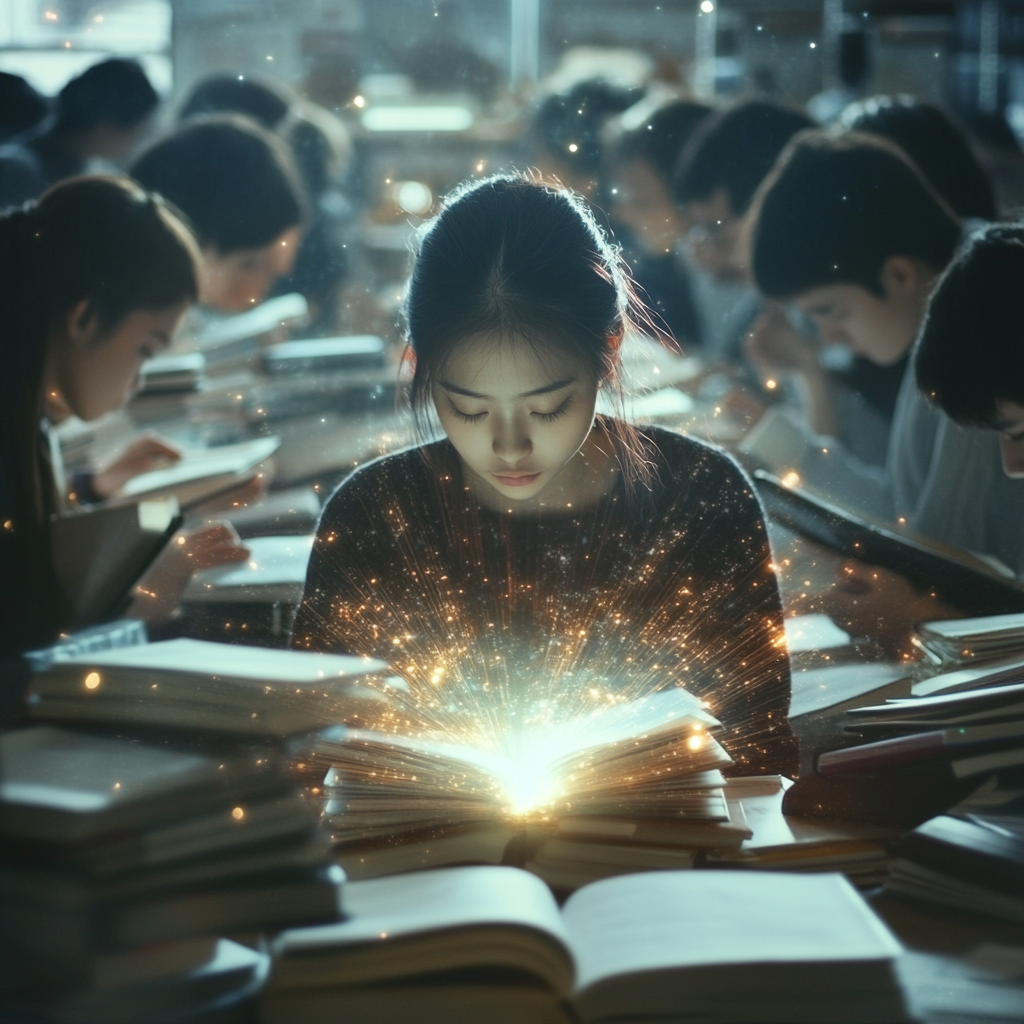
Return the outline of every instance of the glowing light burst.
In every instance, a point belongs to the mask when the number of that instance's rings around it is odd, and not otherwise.
[[[749,491],[728,498],[735,507],[725,514],[721,491],[694,502],[688,493],[674,500],[680,507],[663,508],[635,526],[616,506],[598,521],[584,513],[532,525],[480,511],[455,473],[422,468],[416,452],[390,460],[395,468],[338,495],[350,504],[330,505],[314,550],[313,569],[293,635],[298,646],[362,653],[387,660],[403,682],[390,690],[378,713],[359,718],[358,727],[397,736],[426,735],[501,759],[499,777],[512,813],[532,812],[586,790],[586,778],[569,778],[557,768],[558,752],[548,747],[553,729],[654,693],[682,686],[726,727],[721,741],[741,769],[792,771],[796,754],[788,724],[788,659],[773,563],[757,505]],[[622,757],[622,790],[653,788],[705,740],[696,734],[638,765]],[[436,485],[444,515],[427,499]],[[465,779],[451,778],[450,789],[473,788]]]

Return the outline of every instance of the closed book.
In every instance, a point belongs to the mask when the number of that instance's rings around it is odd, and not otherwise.
[[[850,886],[837,875],[802,876],[737,872],[658,871],[596,881],[573,894],[560,911],[544,882],[512,867],[457,868],[351,883],[346,898],[349,919],[337,925],[287,931],[274,942],[272,977],[261,997],[263,1022],[416,1020],[421,994],[433,982],[430,1004],[444,1020],[466,1003],[470,986],[476,1020],[557,1021],[560,1006],[582,1021],[794,1022],[908,1020],[893,966],[901,947]],[[376,1015],[366,993],[381,993]]]
[[[351,336],[293,340],[269,346],[263,352],[264,367],[269,374],[291,374],[382,367],[386,364],[386,348],[382,338],[372,335],[355,335]]]

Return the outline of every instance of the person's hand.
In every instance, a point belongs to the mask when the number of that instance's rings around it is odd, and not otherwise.
[[[817,347],[812,339],[806,337],[792,325],[782,307],[776,303],[769,303],[755,321],[744,340],[744,353],[764,381],[774,380],[781,375],[813,372],[818,366]]]
[[[136,586],[132,615],[151,623],[165,622],[171,618],[176,610],[181,592],[192,575],[199,571],[217,566],[244,562],[251,553],[241,542],[234,528],[227,522],[216,522],[193,530],[180,532],[175,536]]]
[[[266,474],[260,473],[248,481],[203,502],[189,507],[188,514],[190,519],[201,519],[211,516],[223,516],[257,502],[266,494],[268,482]]]
[[[181,452],[178,448],[159,438],[151,435],[145,435],[134,440],[115,457],[94,474],[92,482],[93,491],[99,498],[108,498],[119,490],[131,478],[180,460]]]
[[[877,639],[890,656],[898,658],[911,652],[910,636],[919,622],[956,617],[961,613],[936,597],[916,590],[906,578],[891,570],[861,562],[849,562],[841,568],[838,580],[818,597],[817,606],[837,624],[853,636],[866,636]]]

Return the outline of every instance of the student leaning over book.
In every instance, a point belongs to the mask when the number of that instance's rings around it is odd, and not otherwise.
[[[94,176],[71,179],[52,188],[36,204],[0,217],[0,568],[3,611],[0,621],[0,658],[52,642],[70,620],[69,603],[59,587],[51,549],[50,516],[60,509],[53,461],[60,451],[51,443],[44,411],[47,400],[56,400],[83,420],[92,420],[123,406],[134,386],[141,362],[166,346],[185,309],[196,299],[198,251],[186,226],[160,201],[124,179]],[[227,527],[213,526],[179,538],[153,571],[148,589],[172,600],[192,570],[246,556]],[[146,616],[148,608],[138,603],[134,610]]]
[[[415,365],[411,399],[424,427],[438,423],[446,436],[363,466],[342,484],[323,512],[292,637],[294,647],[380,655],[401,671],[424,702],[445,706],[446,687],[457,682],[478,695],[482,715],[490,692],[516,695],[534,679],[555,683],[555,692],[634,692],[679,685],[705,700],[726,728],[722,740],[741,774],[795,771],[796,747],[787,720],[790,686],[779,596],[762,513],[747,477],[731,458],[714,447],[664,429],[632,427],[616,416],[595,416],[599,392],[613,400],[619,385],[619,344],[625,331],[629,283],[622,265],[582,201],[566,189],[503,175],[457,189],[423,233],[404,308],[407,334]]]

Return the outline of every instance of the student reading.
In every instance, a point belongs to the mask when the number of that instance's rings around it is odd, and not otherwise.
[[[292,636],[294,647],[385,656],[414,686],[437,695],[443,672],[511,689],[532,677],[564,688],[594,686],[634,691],[679,684],[704,699],[726,728],[723,740],[740,773],[794,771],[797,751],[787,719],[790,687],[780,601],[761,509],[741,468],[719,449],[653,426],[635,430],[620,418],[594,415],[599,391],[615,392],[629,290],[624,269],[580,197],[521,177],[495,177],[457,190],[422,236],[404,307],[408,341],[415,361],[411,400],[422,418],[434,413],[446,437],[370,463],[344,481],[323,511]]]
[[[93,420],[124,405],[136,380],[140,364],[167,344],[177,324],[197,293],[198,252],[188,229],[164,204],[124,179],[81,176],[54,186],[35,204],[0,217],[0,364],[0,576],[4,580],[0,636],[0,658],[53,642],[58,632],[69,625],[70,609],[58,583],[51,549],[50,516],[61,508],[54,462],[60,448],[51,442],[44,412],[48,399],[54,399],[83,420]],[[156,596],[135,605],[133,614],[151,618],[157,609],[173,611],[181,587],[194,569],[246,557],[246,550],[233,544],[237,537],[224,525],[214,525],[177,538],[154,568],[147,589]]]

